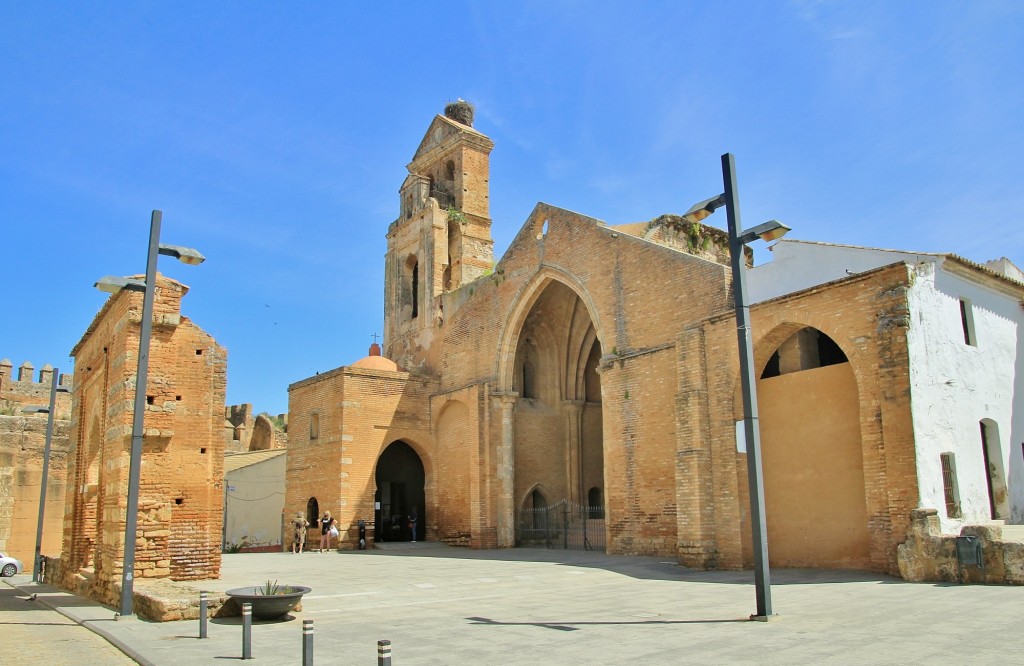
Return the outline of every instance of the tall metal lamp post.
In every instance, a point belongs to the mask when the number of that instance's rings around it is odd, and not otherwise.
[[[698,222],[706,218],[719,207],[726,206],[727,215],[733,289],[735,303],[744,419],[744,432],[747,456],[757,611],[750,619],[766,621],[774,614],[772,609],[761,452],[749,311],[747,295],[744,247],[758,238],[767,241],[777,240],[791,229],[774,219],[741,232],[734,156],[728,153],[721,156],[724,187],[724,193],[695,205],[683,217],[692,222]]]
[[[155,209],[152,213],[145,280],[106,276],[94,285],[103,292],[116,293],[122,290],[140,291],[144,294],[134,401],[127,503],[126,511],[121,595],[119,612],[121,616],[133,615],[133,592],[139,485],[140,479],[149,354],[158,255],[172,256],[189,265],[199,265],[206,258],[195,249],[158,243],[163,212]]]
[[[49,407],[35,406],[24,407],[22,411],[26,413],[48,413],[44,450],[36,536],[33,566],[32,582],[36,583],[40,582],[42,566],[42,558],[41,551],[46,495],[48,483],[48,469],[49,465],[56,405],[56,393],[61,392],[69,392],[68,387],[58,386],[58,382],[60,374],[59,368],[54,368],[52,376]]]

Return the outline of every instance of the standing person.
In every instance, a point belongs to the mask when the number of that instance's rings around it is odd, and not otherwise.
[[[321,532],[320,545],[320,553],[324,552],[324,548],[331,549],[331,536],[337,534],[336,528],[334,528],[335,520],[331,515],[329,511],[325,511],[320,521]]]
[[[307,534],[308,523],[301,512],[298,511],[293,521],[294,534],[292,548],[292,553],[301,553],[304,546]]]
[[[411,541],[416,543],[416,536],[417,522],[418,518],[416,506],[413,506],[408,516],[409,526],[412,538]]]

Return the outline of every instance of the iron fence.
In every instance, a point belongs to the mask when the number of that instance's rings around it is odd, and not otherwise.
[[[520,509],[517,536],[517,546],[536,546],[543,545],[548,548],[572,550],[605,550],[605,524],[603,507],[582,505],[568,500],[562,500],[554,504],[543,507],[526,508]]]

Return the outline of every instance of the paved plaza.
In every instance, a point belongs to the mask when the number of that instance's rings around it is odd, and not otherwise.
[[[535,549],[474,551],[420,542],[361,552],[241,554],[224,555],[222,579],[201,585],[212,592],[275,581],[312,587],[300,611],[281,621],[253,624],[252,664],[301,664],[302,619],[314,619],[316,664],[377,664],[377,640],[391,640],[394,666],[456,664],[791,664],[1024,663],[1024,633],[1020,629],[1024,592],[1021,587],[907,583],[891,577],[852,571],[774,570],[772,592],[778,621],[763,623],[746,621],[755,604],[751,572],[698,572],[661,559]],[[63,631],[83,634],[74,664],[119,664],[110,647],[67,619],[86,626],[142,664],[221,664],[241,657],[241,618],[211,619],[208,640],[198,640],[198,621],[154,623],[131,618],[114,621],[114,612],[46,586],[33,585],[26,574],[2,580],[15,589],[0,587],[0,618],[4,625],[0,664],[40,663],[40,654],[66,650]],[[99,650],[94,662],[86,648]],[[47,664],[64,663],[47,657]]]

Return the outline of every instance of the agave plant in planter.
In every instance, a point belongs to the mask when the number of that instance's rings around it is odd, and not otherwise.
[[[250,603],[252,608],[252,614],[255,619],[274,619],[291,611],[298,605],[303,595],[310,592],[311,588],[303,586],[281,585],[276,581],[267,581],[264,585],[253,587],[235,588],[225,593],[234,600],[240,608],[243,603]]]

